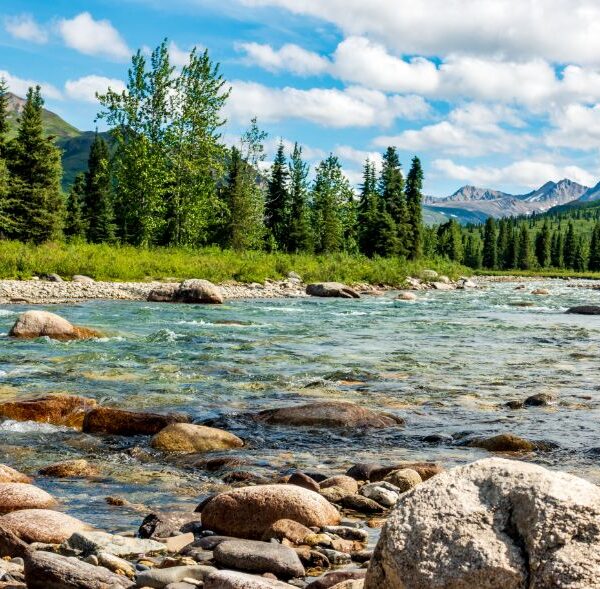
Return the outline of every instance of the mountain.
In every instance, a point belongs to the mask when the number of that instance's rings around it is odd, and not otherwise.
[[[585,203],[592,202],[600,200],[600,182],[593,187],[588,189],[576,202],[579,203]]]
[[[457,191],[443,200],[447,202],[481,201],[487,201],[496,200],[512,196],[500,191],[472,186],[470,185],[466,185],[457,190]]]

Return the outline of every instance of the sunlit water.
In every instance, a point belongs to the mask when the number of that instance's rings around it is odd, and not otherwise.
[[[600,482],[600,384],[599,379],[600,317],[566,315],[564,311],[573,304],[600,304],[600,291],[569,288],[562,281],[528,284],[525,291],[515,291],[515,284],[494,284],[483,290],[422,293],[416,302],[393,301],[395,294],[358,300],[310,299],[240,300],[220,306],[193,306],[123,302],[97,302],[47,307],[77,324],[98,328],[108,336],[102,339],[67,343],[48,340],[16,341],[4,336],[24,306],[0,307],[0,399],[59,391],[92,397],[103,403],[134,410],[187,411],[198,422],[213,420],[244,438],[248,447],[233,453],[250,461],[240,468],[273,478],[297,468],[338,474],[354,463],[431,459],[450,466],[483,457],[488,453],[460,445],[468,436],[509,432],[555,444],[557,448],[525,458]],[[33,474],[43,466],[60,459],[84,457],[99,464],[103,477],[92,482],[38,478],[36,482],[61,499],[66,511],[109,530],[125,530],[139,525],[140,514],[106,505],[105,496],[116,495],[156,508],[193,508],[200,496],[220,487],[220,477],[191,466],[199,457],[165,456],[150,449],[147,438],[100,437],[48,425],[0,421],[0,460]],[[404,416],[406,427],[372,431],[335,431],[259,426],[239,415],[261,409],[308,402],[319,399],[345,399]],[[554,393],[559,400],[555,406],[511,411],[502,404],[543,392]],[[447,441],[436,446],[422,441],[429,434],[447,434]],[[529,295],[536,286],[550,287],[551,296]]]

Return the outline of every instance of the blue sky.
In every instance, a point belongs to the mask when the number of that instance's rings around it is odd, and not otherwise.
[[[155,47],[165,36],[170,40],[172,61],[180,65],[192,47],[207,48],[233,88],[227,111],[226,140],[233,141],[254,115],[269,134],[270,154],[278,140],[301,142],[312,165],[332,151],[340,157],[351,180],[358,183],[362,163],[367,156],[377,161],[386,145],[396,145],[406,168],[415,153],[423,159],[427,193],[442,196],[467,183],[516,192],[531,190],[547,181],[567,177],[590,186],[600,180],[600,3],[596,0],[305,0],[52,0],[25,0],[0,6],[0,75],[5,75],[13,92],[23,95],[29,83],[41,83],[48,106],[80,129],[94,129],[97,109],[93,92],[122,86],[132,51]]]

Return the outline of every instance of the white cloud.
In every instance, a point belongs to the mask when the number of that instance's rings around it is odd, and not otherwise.
[[[238,121],[246,121],[255,116],[264,121],[273,122],[288,119],[302,119],[328,127],[352,127],[389,126],[398,118],[420,118],[428,115],[429,107],[423,98],[415,96],[388,96],[381,92],[357,87],[350,87],[343,90],[315,88],[306,90],[289,87],[279,88],[271,88],[254,82],[236,81],[232,83],[232,94],[226,106],[228,116]]]
[[[101,55],[120,60],[126,60],[132,53],[118,31],[112,25],[109,20],[95,20],[89,12],[83,12],[73,18],[59,20],[58,29],[66,45],[86,55]]]
[[[175,42],[171,41],[168,48],[170,63],[176,67],[180,68],[188,64],[189,60],[190,50],[181,49]]]
[[[328,70],[331,64],[327,59],[314,52],[309,51],[294,44],[287,44],[276,50],[267,44],[253,43],[241,43],[236,45],[237,49],[246,53],[245,62],[249,64],[257,65],[271,72],[288,71],[302,76],[307,75],[316,75],[324,73]]]
[[[595,177],[582,168],[573,165],[561,166],[542,161],[525,160],[512,163],[503,167],[484,166],[472,167],[457,164],[453,161],[448,159],[438,159],[433,162],[433,168],[450,178],[471,184],[483,186],[519,185],[535,189],[549,180],[558,181],[564,178],[568,178],[585,185],[590,186],[595,184]]]
[[[30,14],[22,14],[21,15],[9,16],[5,18],[5,28],[9,34],[16,38],[40,44],[46,43],[48,39],[48,32],[36,22]]]
[[[97,103],[96,93],[105,93],[109,87],[114,91],[119,92],[125,90],[126,86],[121,80],[94,75],[88,75],[75,80],[68,80],[65,84],[65,91],[67,96],[75,100]]]
[[[348,36],[367,36],[383,43],[403,55],[419,55],[438,56],[451,54],[499,56],[518,61],[540,58],[557,63],[600,63],[600,4],[595,0],[420,0],[369,0],[240,0],[245,6],[278,6],[297,14],[315,16],[336,25]]]
[[[40,84],[42,95],[45,99],[49,98],[59,100],[63,98],[62,93],[53,85],[29,79],[20,78],[11,74],[5,70],[0,70],[0,78],[4,78],[6,80],[9,90],[13,93],[24,98],[29,87],[34,87]]]
[[[570,104],[563,108],[557,109],[553,112],[551,118],[554,128],[546,134],[546,144],[552,147],[564,147],[586,151],[597,151],[600,145],[600,103],[589,107],[579,104]]]
[[[382,162],[382,155],[380,152],[363,150],[357,149],[351,146],[345,145],[339,145],[334,148],[334,153],[344,162],[349,162],[353,164],[357,164],[362,167],[367,159],[368,159],[378,167],[380,167]]]

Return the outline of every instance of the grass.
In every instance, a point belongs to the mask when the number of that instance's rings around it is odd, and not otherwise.
[[[471,270],[445,259],[422,260],[412,262],[396,258],[369,258],[344,254],[316,255],[255,252],[237,252],[215,248],[194,249],[174,248],[143,249],[126,246],[50,243],[39,246],[8,241],[0,241],[0,279],[27,279],[40,274],[56,273],[67,279],[76,274],[89,275],[97,280],[118,281],[178,281],[188,278],[203,278],[219,284],[227,281],[250,282],[262,282],[266,279],[282,279],[291,271],[298,272],[305,282],[322,281],[338,281],[352,284],[361,282],[400,286],[408,276],[418,276],[423,269],[431,269],[455,279],[462,275],[469,275]]]
[[[519,270],[515,269],[505,270],[476,270],[473,274],[485,276],[505,276],[554,278],[565,279],[569,278],[586,279],[600,279],[600,272],[587,271],[583,272],[579,272],[567,269],[545,268],[546,269],[539,268],[530,270]]]

